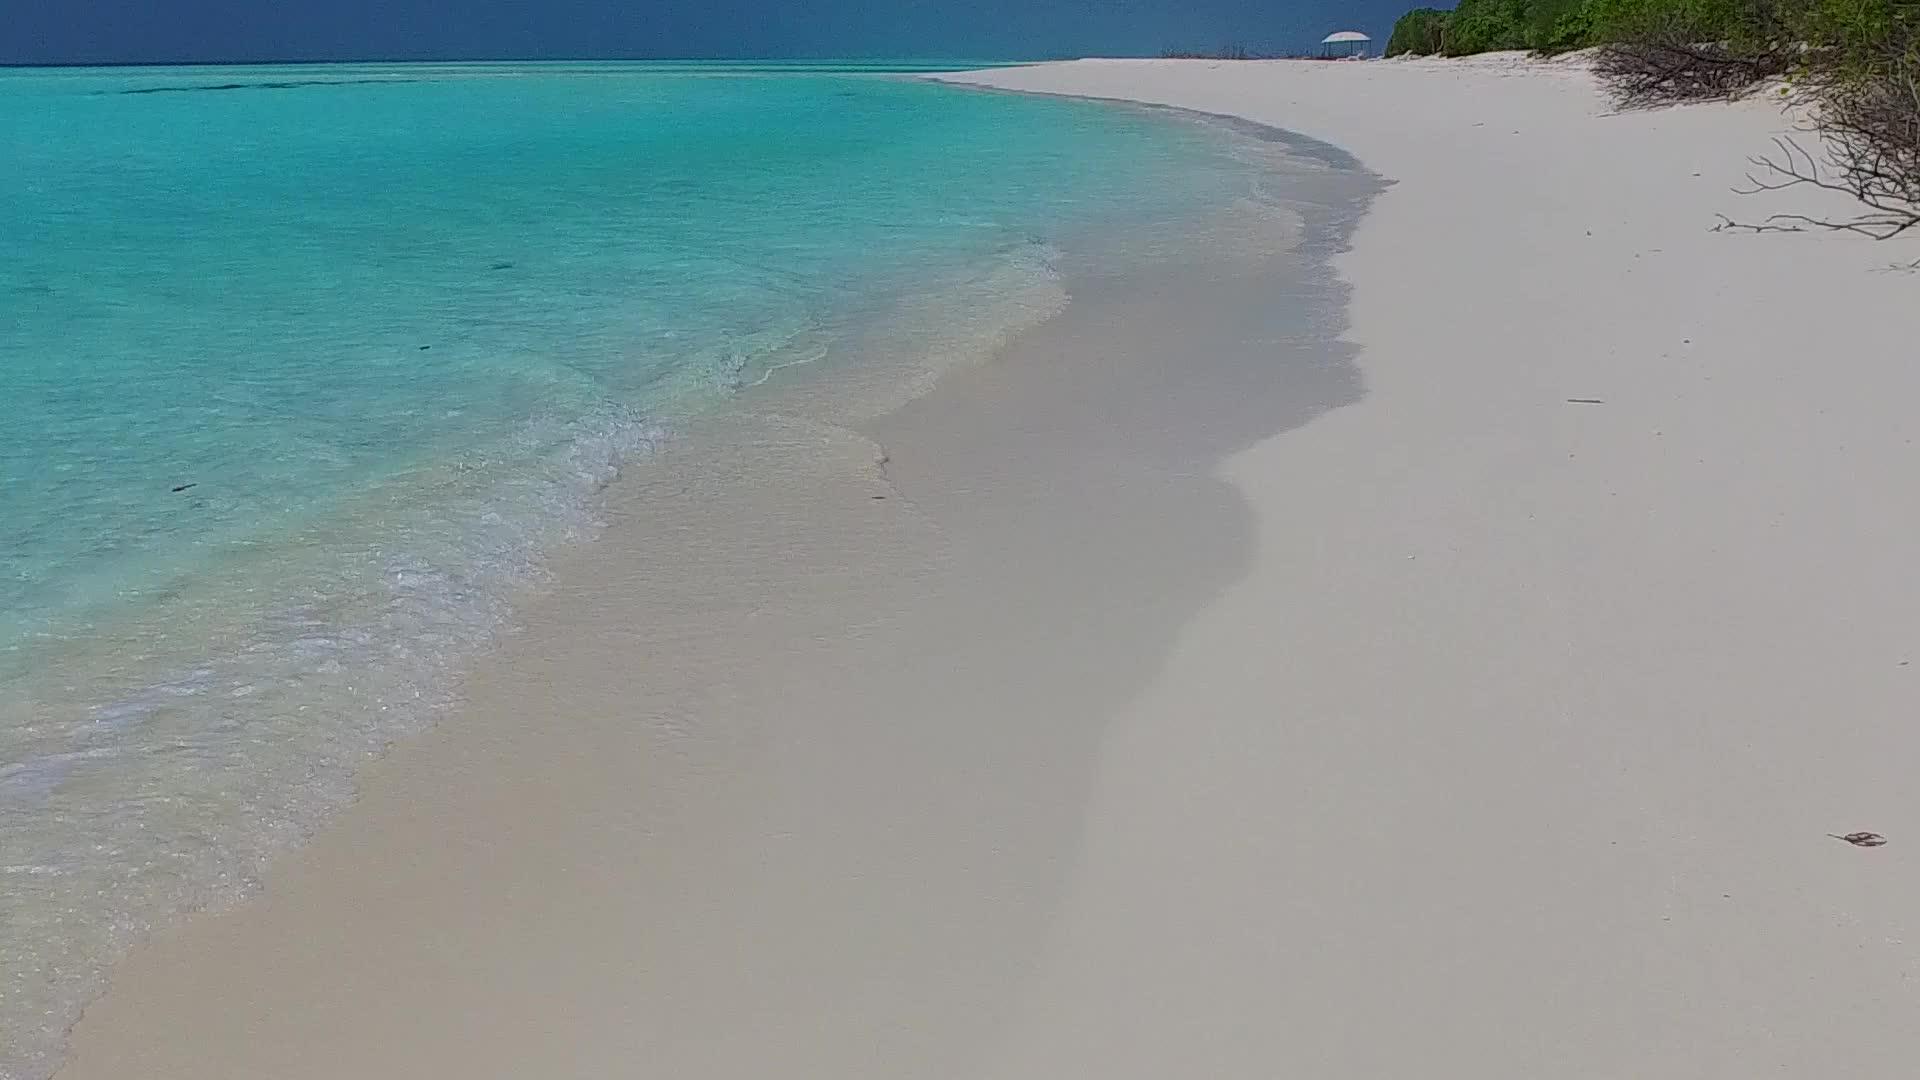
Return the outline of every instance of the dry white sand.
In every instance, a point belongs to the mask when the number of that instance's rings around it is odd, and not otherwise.
[[[1259,64],[1086,62],[977,76],[997,86],[1161,102],[1258,120],[1338,143],[1399,184],[1378,201],[1344,260],[1368,398],[1239,456],[1226,469],[1260,520],[1254,570],[1184,632],[1166,671],[1120,720],[1102,758],[1075,901],[989,1076],[1901,1077],[1920,1074],[1920,563],[1920,276],[1884,271],[1920,250],[1832,236],[1714,234],[1715,215],[1848,208],[1795,193],[1760,202],[1728,193],[1785,122],[1770,102],[1609,116],[1585,74],[1496,59],[1479,63]],[[1863,851],[1827,835],[1884,832],[1888,846]]]
[[[1494,61],[1474,64],[1073,63],[975,76],[1007,88],[1137,99],[1242,116],[1342,145],[1392,181],[1342,258],[1365,397],[1333,366],[1296,391],[1311,404],[1201,437],[1220,402],[1150,377],[1201,335],[1258,337],[1221,321],[1258,299],[1203,280],[1115,301],[1161,332],[1110,336],[1080,302],[988,367],[959,374],[869,432],[766,419],[758,443],[807,449],[793,475],[626,492],[626,514],[471,690],[474,710],[370,770],[363,802],[276,871],[258,901],[164,935],[135,955],[79,1028],[67,1077],[1155,1077],[1908,1077],[1920,1070],[1920,786],[1916,452],[1920,276],[1884,270],[1920,252],[1838,236],[1712,234],[1713,214],[1815,204],[1740,200],[1728,190],[1783,122],[1766,103],[1611,116],[1581,73]],[[1126,376],[1098,395],[1050,368],[1092,348]],[[679,536],[686,575],[648,573]],[[1872,850],[1828,838],[1858,829],[1891,838]]]

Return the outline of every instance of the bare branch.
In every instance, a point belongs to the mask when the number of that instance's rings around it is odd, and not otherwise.
[[[1804,189],[1843,193],[1864,207],[1864,212],[1849,219],[1778,213],[1756,224],[1721,217],[1715,231],[1790,232],[1835,230],[1888,240],[1920,225],[1920,29],[1901,21],[1872,34],[1807,45],[1801,25],[1782,6],[1762,0],[1750,10],[1734,41],[1702,41],[1720,25],[1685,11],[1656,8],[1621,39],[1602,47],[1592,67],[1621,108],[1647,108],[1689,101],[1741,97],[1792,71],[1800,100],[1811,105],[1803,130],[1811,146],[1791,137],[1775,138],[1773,154],[1752,158],[1741,195]]]
[[[1870,212],[1848,219],[1826,219],[1794,214],[1774,214],[1767,223],[1790,222],[1815,229],[1856,233],[1884,241],[1920,225],[1920,125],[1908,136],[1916,145],[1904,148],[1884,127],[1868,127],[1875,117],[1858,115],[1849,100],[1821,104],[1813,122],[1823,143],[1819,156],[1790,137],[1775,137],[1778,155],[1749,159],[1761,174],[1747,173],[1748,187],[1735,190],[1742,194],[1779,191],[1802,186],[1845,194],[1865,205]],[[1744,227],[1723,217],[1723,227]]]
[[[1759,224],[1737,221],[1719,213],[1719,223],[1713,226],[1710,231],[1717,232],[1726,232],[1733,231],[1758,233],[1771,232],[1805,232],[1804,227],[1778,224],[1771,218]]]
[[[1766,50],[1751,54],[1736,53],[1722,43],[1698,43],[1682,28],[1649,31],[1642,40],[1603,45],[1592,68],[1622,109],[1654,108],[1693,100],[1730,99],[1746,96],[1766,80],[1787,71],[1792,57],[1787,50]]]

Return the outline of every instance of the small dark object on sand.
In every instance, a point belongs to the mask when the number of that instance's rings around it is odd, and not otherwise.
[[[490,269],[496,271],[509,269],[513,268],[515,264],[510,261],[500,261],[492,264]]]
[[[1827,834],[1834,838],[1839,839],[1858,847],[1875,847],[1884,845],[1888,842],[1886,838],[1880,834],[1868,832],[1858,832],[1845,835],[1835,834]]]
[[[171,489],[171,493],[178,493],[183,492],[198,486],[197,482],[176,486]]]
[[[430,345],[421,345],[417,347],[419,351],[428,351],[433,347]]]
[[[1605,402],[1601,399],[1579,398],[1570,398],[1565,400],[1569,403],[1584,404],[1602,404]]]

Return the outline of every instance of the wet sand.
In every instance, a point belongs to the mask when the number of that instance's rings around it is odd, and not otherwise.
[[[1083,855],[1087,807],[1109,721],[1152,680],[1182,626],[1247,570],[1255,542],[1246,505],[1214,472],[1222,458],[1361,396],[1343,329],[1345,292],[1328,265],[1379,184],[1337,150],[1248,143],[1293,159],[1275,205],[1233,207],[1203,245],[1164,222],[1066,258],[1067,307],[971,365],[908,377],[888,363],[809,372],[756,394],[746,415],[712,419],[616,485],[602,537],[565,557],[516,636],[469,679],[461,711],[367,770],[361,799],[312,843],[278,864],[255,901],[160,936],[117,971],[112,991],[86,1013],[65,1076],[296,1077],[461,1075],[946,1076],[977,1067],[1018,1014],[1022,990],[1053,935]]]

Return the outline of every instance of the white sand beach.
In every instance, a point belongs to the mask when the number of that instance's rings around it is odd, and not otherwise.
[[[467,710],[367,769],[360,802],[275,868],[251,903],[190,921],[135,951],[76,1030],[65,1080],[452,1077],[888,1078],[1897,1078],[1920,1072],[1920,569],[1916,565],[1920,304],[1919,245],[1839,235],[1714,233],[1715,216],[1836,207],[1798,191],[1748,199],[1730,191],[1788,121],[1769,100],[1616,115],[1579,68],[1497,57],[1471,62],[1080,61],[964,76],[982,87],[1134,100],[1240,117],[1339,146],[1388,182],[1338,259],[1352,365],[1301,374],[1285,391],[1184,385],[1192,369],[1247,379],[1263,342],[1261,280],[1197,272],[1081,303],[909,404],[849,428],[761,417],[755,444],[804,448],[787,475],[689,480],[668,461],[615,491],[613,528],[557,570],[556,587],[467,689]],[[1858,830],[1889,838],[1867,849],[1832,838]]]

